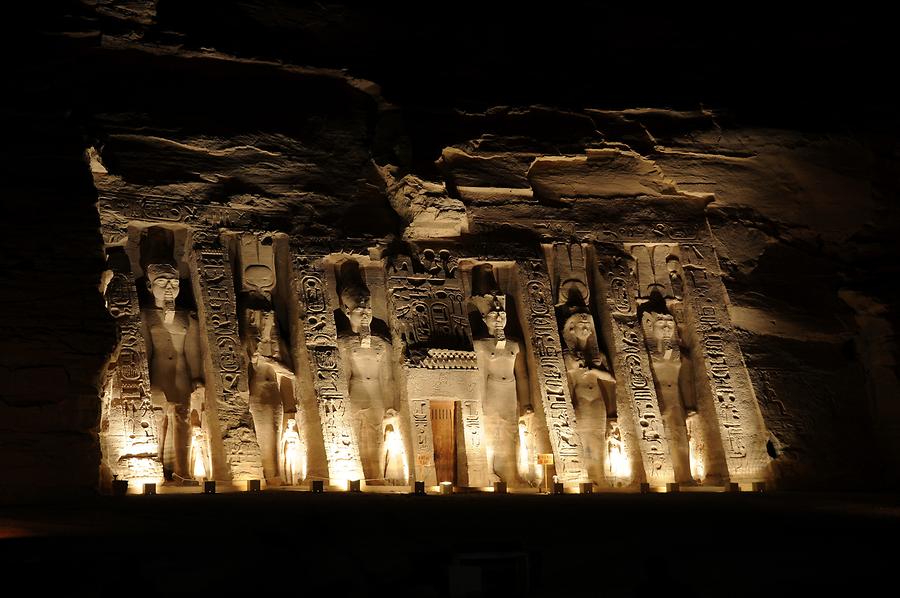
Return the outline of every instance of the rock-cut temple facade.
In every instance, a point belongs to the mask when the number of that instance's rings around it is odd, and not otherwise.
[[[94,169],[105,248],[104,298],[118,331],[118,343],[102,373],[101,479],[178,484],[193,480],[264,480],[269,487],[306,485],[317,479],[338,487],[359,479],[362,487],[410,488],[416,482],[482,489],[503,481],[509,489],[539,488],[552,481],[572,487],[588,483],[599,489],[772,482],[772,442],[729,313],[729,301],[705,212],[708,199],[683,195],[632,196],[598,202],[568,202],[566,210],[534,204],[513,214],[455,204],[396,210],[407,220],[402,236],[343,238],[306,232],[296,214],[286,207],[204,202],[119,192],[100,164]]]

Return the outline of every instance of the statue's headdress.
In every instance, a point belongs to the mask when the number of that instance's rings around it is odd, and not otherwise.
[[[359,265],[355,260],[350,259],[342,263],[339,267],[338,275],[341,306],[345,311],[351,311],[357,307],[369,307],[370,293],[363,280]]]
[[[483,317],[491,312],[502,311],[506,311],[506,295],[500,291],[493,272],[493,266],[490,264],[481,264],[472,269],[472,295],[471,300]]]
[[[506,295],[498,293],[490,293],[478,296],[473,296],[471,300],[483,317],[492,312],[506,312]]]
[[[165,263],[154,263],[146,266],[146,273],[148,280],[152,280],[160,276],[166,276],[168,277],[179,278],[178,271],[173,265]]]

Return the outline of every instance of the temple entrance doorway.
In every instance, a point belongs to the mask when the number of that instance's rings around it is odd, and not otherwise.
[[[457,402],[450,400],[431,400],[430,405],[433,439],[435,469],[438,482],[448,482],[457,483],[456,415],[455,411]]]

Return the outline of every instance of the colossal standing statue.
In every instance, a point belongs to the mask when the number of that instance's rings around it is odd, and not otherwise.
[[[146,266],[147,286],[153,298],[153,306],[141,310],[148,355],[151,389],[151,399],[159,414],[160,454],[167,477],[174,475],[184,479],[192,477],[190,458],[192,440],[190,416],[193,395],[195,404],[202,401],[204,392],[199,323],[195,315],[175,306],[175,301],[179,293],[179,279],[177,270],[171,264],[153,263]]]
[[[291,402],[292,384],[285,386],[282,380],[294,378],[289,351],[280,331],[272,296],[276,283],[273,246],[271,236],[264,236],[261,240],[255,234],[244,234],[240,236],[241,291],[238,298],[241,321],[241,336],[249,361],[249,379],[250,409],[262,457],[263,470],[268,483],[276,485],[281,482],[280,463],[282,459],[280,439],[283,427],[285,395]]]
[[[499,480],[514,485],[517,480],[517,455],[518,427],[520,409],[530,408],[527,372],[525,356],[518,341],[507,338],[505,330],[507,323],[506,296],[497,289],[490,267],[480,266],[473,271],[473,290],[491,289],[486,293],[473,296],[471,300],[480,313],[487,330],[487,336],[473,341],[483,384],[483,405],[487,444],[488,471],[493,473]]]
[[[704,475],[704,447],[697,412],[680,390],[680,381],[682,365],[682,354],[676,321],[666,309],[660,297],[654,297],[647,303],[648,309],[643,313],[642,320],[644,336],[657,385],[665,428],[669,433],[669,443],[676,480],[681,481],[697,480],[702,482]]]
[[[369,291],[362,279],[358,264],[349,259],[341,265],[339,280],[341,310],[349,323],[349,329],[339,332],[338,344],[350,366],[349,391],[351,416],[365,478],[369,481],[380,481],[385,479],[384,422],[387,409],[394,408],[394,385],[391,365],[392,349],[389,341],[372,332],[372,328],[387,330],[385,323],[373,318]]]
[[[615,379],[606,355],[602,350],[591,311],[591,296],[585,247],[579,243],[554,243],[547,258],[553,265],[557,295],[556,314],[561,326],[561,332],[564,348],[563,355],[576,418],[576,426],[583,444],[583,456],[589,478],[600,486],[607,480],[606,470],[611,464],[607,439],[617,425],[617,408],[615,392]]]
[[[596,333],[592,316],[586,312],[577,312],[570,315],[563,324],[564,358],[570,390],[574,403],[577,425],[584,447],[584,456],[590,478],[598,483],[605,478],[604,463],[607,458],[606,427],[616,425],[615,377],[611,374],[605,355],[597,349]]]

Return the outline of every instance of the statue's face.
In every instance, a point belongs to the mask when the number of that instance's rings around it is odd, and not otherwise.
[[[585,313],[571,315],[565,324],[566,332],[581,342],[586,342],[594,332],[593,322],[591,316]]]
[[[296,427],[296,421],[293,419],[288,419],[287,424],[288,430],[294,430]]]
[[[357,331],[362,327],[370,325],[372,320],[372,309],[367,306],[357,306],[350,310],[345,312],[350,320],[351,328],[353,331]]]
[[[175,275],[164,273],[155,276],[148,282],[148,286],[156,304],[161,305],[174,302],[179,292],[179,279]]]
[[[657,339],[666,341],[674,338],[675,332],[675,323],[673,317],[664,315],[658,317],[655,322],[653,328],[654,334],[657,338]]]
[[[368,297],[354,296],[352,293],[346,292],[341,294],[341,308],[350,321],[351,329],[355,332],[359,332],[361,328],[370,325],[373,317],[371,308]]]
[[[494,336],[496,332],[504,330],[507,322],[507,315],[505,311],[490,311],[482,317],[491,335]]]

